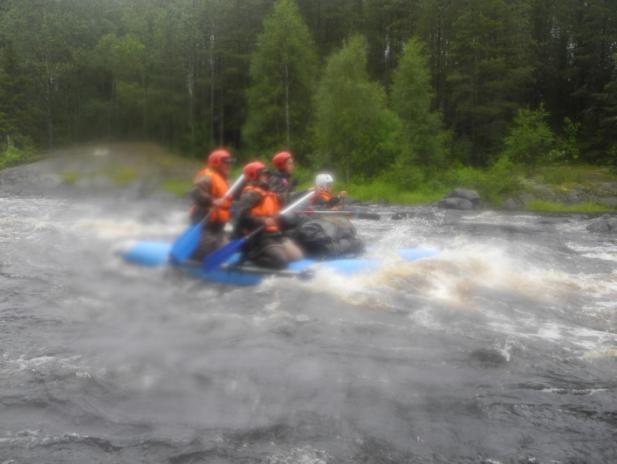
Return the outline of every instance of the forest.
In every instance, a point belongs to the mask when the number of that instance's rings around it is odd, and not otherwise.
[[[302,165],[312,168],[328,167],[346,179],[367,179],[386,174],[401,187],[454,166],[477,168],[499,167],[506,174],[512,165],[535,166],[553,162],[617,165],[617,0],[0,0],[0,167],[36,151],[96,140],[153,140],[185,156],[197,158],[216,146],[228,146],[244,160],[257,156],[268,158],[275,149],[291,149]]]

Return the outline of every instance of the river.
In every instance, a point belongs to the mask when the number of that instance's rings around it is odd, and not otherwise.
[[[227,288],[203,283],[168,269],[144,269],[122,262],[116,251],[132,239],[171,239],[185,226],[187,201],[145,189],[143,182],[117,189],[94,181],[85,189],[62,181],[58,161],[49,160],[0,172],[0,464],[47,463],[256,463],[279,464],[372,463],[617,463],[617,239],[586,231],[590,217],[485,211],[462,213],[429,208],[369,207],[382,215],[383,221],[356,221],[357,230],[386,265],[378,273],[350,278],[320,272],[310,281],[273,278],[254,288]],[[415,246],[439,248],[439,257],[404,264],[395,258],[395,249]],[[391,220],[393,212],[406,212],[406,219]]]

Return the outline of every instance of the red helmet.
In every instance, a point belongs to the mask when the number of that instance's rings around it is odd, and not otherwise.
[[[291,153],[286,151],[283,151],[276,154],[275,155],[272,160],[272,164],[279,170],[283,170],[285,167],[286,162],[290,159],[292,159],[292,155]]]
[[[223,149],[215,149],[208,157],[208,167],[212,168],[216,168],[220,167],[224,163],[231,163],[232,159],[231,155],[227,150]]]
[[[254,161],[244,166],[243,171],[244,176],[247,181],[253,181],[257,180],[262,171],[266,168],[265,164],[260,161]]]

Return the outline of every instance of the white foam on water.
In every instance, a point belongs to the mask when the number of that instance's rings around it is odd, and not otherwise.
[[[84,365],[82,357],[79,355],[65,357],[47,356],[49,355],[29,357],[23,354],[16,358],[11,357],[9,353],[3,353],[3,360],[8,374],[14,374],[19,372],[46,373],[53,373],[62,375],[71,374],[81,378],[90,378],[94,375],[89,368]]]
[[[585,396],[591,396],[595,394],[610,391],[606,388],[584,389],[574,389],[552,388],[544,388],[539,391],[544,393],[561,394],[569,394]]]
[[[617,245],[609,242],[594,246],[584,245],[573,242],[567,242],[566,245],[571,249],[575,251],[584,257],[613,262],[617,262]]]
[[[390,309],[393,307],[387,294],[383,293],[381,288],[375,284],[377,278],[373,272],[360,273],[356,275],[343,275],[327,268],[318,268],[314,276],[310,281],[302,283],[306,291],[321,293],[325,292],[336,297],[342,301],[353,306],[364,307],[369,307],[372,309]]]
[[[94,234],[98,238],[106,240],[127,239],[133,239],[137,237],[159,237],[163,236],[172,238],[178,236],[183,230],[181,221],[175,221],[167,220],[163,222],[146,223],[133,219],[122,219],[91,218],[76,221],[72,227],[73,231],[81,233],[85,232]]]
[[[558,324],[554,323],[548,323],[539,327],[537,333],[537,337],[541,338],[548,341],[553,341],[553,342],[561,340],[563,337],[562,331],[563,327]]]
[[[279,451],[267,457],[265,462],[269,464],[327,464],[333,462],[332,457],[325,451],[308,446],[306,446],[284,451]]]

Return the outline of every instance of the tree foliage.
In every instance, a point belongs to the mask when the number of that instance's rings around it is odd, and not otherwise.
[[[412,38],[404,45],[402,57],[394,74],[391,97],[393,109],[398,115],[403,123],[403,139],[404,143],[401,155],[402,161],[411,162],[425,166],[442,166],[445,157],[444,136],[441,131],[441,122],[439,113],[432,111],[431,106],[433,95],[430,83],[430,75],[422,44],[416,38]]]
[[[547,123],[547,113],[542,107],[537,110],[523,109],[518,111],[509,134],[505,137],[505,149],[503,153],[510,160],[530,166],[534,166],[550,160],[553,150],[556,146],[556,139],[554,134]]]
[[[277,0],[272,13],[264,21],[264,31],[258,36],[257,47],[251,58],[250,74],[251,84],[248,90],[248,113],[244,131],[245,138],[250,147],[259,152],[285,147],[301,153],[308,144],[306,133],[310,116],[310,106],[317,69],[317,57],[308,27],[304,24],[294,0]]]
[[[348,178],[352,176],[365,176],[383,171],[394,161],[399,147],[401,125],[395,114],[388,109],[385,92],[379,84],[370,80],[367,72],[366,41],[362,36],[354,36],[348,40],[340,51],[336,52],[329,58],[316,95],[315,106],[315,123],[317,158],[320,164],[334,166]]]
[[[386,90],[393,98],[376,106],[393,109],[405,128],[399,140],[396,116],[386,111],[362,117],[361,105],[349,102],[348,108],[358,114],[347,115],[332,105],[338,117],[361,125],[350,144],[366,145],[366,154],[355,153],[352,160],[363,165],[356,172],[369,173],[362,162],[375,156],[375,133],[390,134],[392,140],[381,139],[384,160],[398,159],[401,170],[410,164],[433,164],[443,158],[468,165],[489,166],[503,149],[504,139],[519,109],[545,107],[549,129],[569,142],[558,149],[568,158],[594,163],[617,163],[617,77],[617,0],[61,0],[4,0],[0,2],[0,144],[35,142],[40,148],[98,138],[149,138],[198,157],[214,145],[229,145],[252,154],[281,147],[290,147],[304,159],[329,159],[327,153],[343,153],[337,148],[324,146],[324,119],[336,120],[315,110],[326,106],[315,85],[333,53],[339,54],[343,43],[356,33],[366,37],[363,79],[373,102]],[[347,89],[344,78],[331,76],[332,84]],[[437,135],[442,128],[450,137],[447,148]],[[423,43],[426,63],[418,50]],[[335,90],[329,90],[333,98],[340,99]]]

